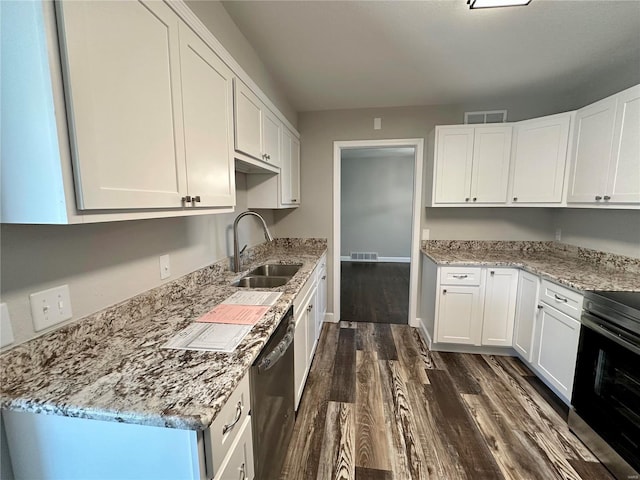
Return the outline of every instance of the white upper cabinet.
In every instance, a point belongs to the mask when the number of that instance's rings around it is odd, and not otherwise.
[[[605,192],[610,197],[609,202],[613,203],[640,202],[640,84],[617,95],[617,103],[613,142],[613,148],[607,176],[607,186]]]
[[[79,209],[126,209],[182,207],[181,199],[186,189],[184,150],[182,130],[178,16],[163,2],[91,2],[72,1],[58,3],[67,100]]]
[[[238,152],[276,167],[281,165],[281,140],[283,128],[282,122],[273,114],[247,86],[236,78],[235,85],[235,150]]]
[[[472,169],[473,151],[474,128],[465,126],[449,126],[447,127],[436,127],[435,164],[435,203],[463,203],[470,200],[470,189]]]
[[[502,203],[506,201],[511,146],[512,126],[477,126],[475,130],[471,184],[471,201],[475,203]]]
[[[618,204],[621,208],[626,204],[632,205],[640,202],[640,85],[638,85],[581,109],[577,111],[573,154],[567,203],[588,203],[600,205]]]
[[[515,123],[512,159],[513,169],[510,198],[513,203],[523,204],[530,203],[534,204],[545,203],[558,204],[562,202],[565,182],[565,176],[570,129],[573,113],[569,112]]]
[[[182,86],[184,133],[188,195],[192,197],[192,206],[205,207],[235,204],[235,176],[233,154],[232,119],[233,89],[232,85],[233,75],[231,71],[209,47],[191,30],[186,25],[180,24]]]
[[[261,103],[257,96],[243,83],[236,79],[235,84],[235,150],[258,159],[262,158],[261,140],[262,136],[262,128]]]
[[[284,149],[283,163],[280,176],[281,186],[281,203],[284,205],[300,205],[300,143],[293,135],[285,131],[283,135],[283,145],[287,145]]]
[[[493,125],[471,126],[464,125],[460,126],[436,126],[435,153],[434,204],[502,204],[506,203],[511,142],[511,126]]]

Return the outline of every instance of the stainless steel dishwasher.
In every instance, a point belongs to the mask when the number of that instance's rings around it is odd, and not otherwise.
[[[294,403],[294,361],[293,342],[295,326],[293,315],[293,308],[290,308],[251,368],[250,382],[251,390],[251,412],[253,436],[255,478],[262,480],[279,479],[293,430],[295,418]]]

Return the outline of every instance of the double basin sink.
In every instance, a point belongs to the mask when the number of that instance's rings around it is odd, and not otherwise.
[[[301,268],[302,264],[290,264],[286,265],[278,264],[266,264],[255,268],[247,274],[232,284],[232,286],[250,288],[275,288],[286,284],[297,272]]]

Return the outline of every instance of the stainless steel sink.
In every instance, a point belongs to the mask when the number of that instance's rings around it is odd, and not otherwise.
[[[281,286],[286,284],[291,278],[290,276],[278,276],[248,275],[231,284],[237,287],[260,288],[272,288]]]
[[[248,276],[257,276],[280,277],[293,277],[297,272],[301,268],[302,264],[290,264],[286,265],[282,264],[265,264],[254,269],[249,272]]]

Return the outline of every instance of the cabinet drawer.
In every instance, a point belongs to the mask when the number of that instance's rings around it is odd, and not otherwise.
[[[440,267],[440,285],[465,285],[478,286],[481,282],[481,273],[482,269],[477,267]]]
[[[583,300],[583,296],[576,292],[546,280],[542,280],[540,294],[540,300],[575,319],[578,320],[581,315]]]
[[[222,463],[219,470],[215,475],[214,480],[236,480],[240,479],[247,480],[251,480],[254,478],[252,433],[251,418],[247,417],[244,422],[238,426],[238,435],[230,450],[229,454]]]
[[[207,451],[207,470],[216,476],[224,458],[230,450],[231,446],[240,433],[242,425],[249,416],[250,405],[249,382],[249,372],[247,372],[236,388],[211,425],[209,429],[205,431],[205,447]]]

